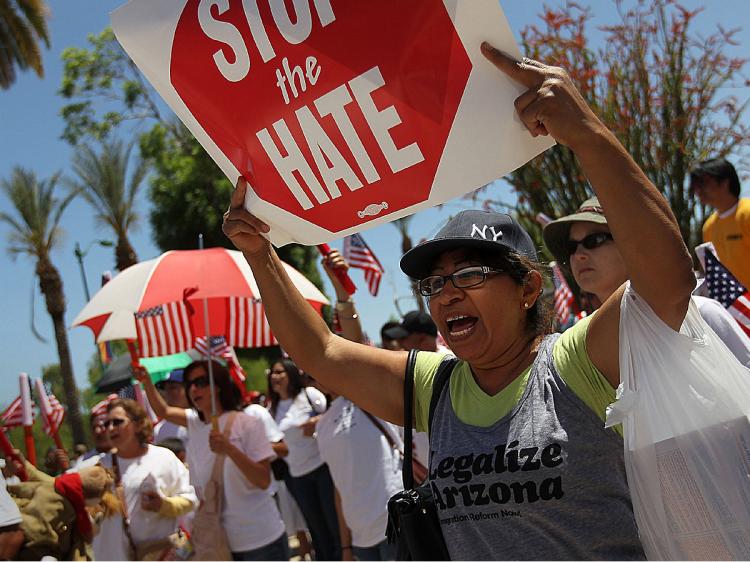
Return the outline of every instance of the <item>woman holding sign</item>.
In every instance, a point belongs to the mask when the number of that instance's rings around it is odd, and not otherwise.
[[[426,426],[439,355],[421,352],[416,357],[414,390],[417,429],[431,431],[430,482],[447,546],[452,559],[643,559],[623,465],[623,443],[619,433],[603,427],[604,407],[613,400],[619,380],[619,314],[623,288],[615,292],[581,329],[560,336],[548,334],[550,324],[539,300],[544,278],[530,236],[507,214],[466,210],[450,220],[434,238],[417,246],[402,257],[401,268],[418,281],[421,293],[429,298],[430,313],[459,360],[440,392],[431,428]],[[520,118],[532,135],[549,135],[575,152],[606,213],[633,286],[667,325],[679,330],[695,283],[688,253],[667,202],[588,106],[563,70],[525,59],[522,63],[483,43],[483,55],[502,72],[528,89],[514,102]],[[243,253],[254,272],[273,332],[296,361],[325,385],[381,418],[403,424],[405,354],[367,347],[334,336],[298,294],[266,238],[267,226],[242,208],[246,186],[241,180],[225,217],[224,230]]]

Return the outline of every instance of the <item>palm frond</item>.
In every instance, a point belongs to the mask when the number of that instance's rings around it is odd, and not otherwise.
[[[44,0],[0,0],[0,88],[7,89],[16,80],[16,67],[22,70],[32,68],[41,78],[43,74],[43,67],[39,39],[48,47],[49,43],[49,36],[46,20],[50,14]]]
[[[48,237],[47,244],[50,250],[58,243],[59,243],[62,236],[62,232],[59,225],[63,213],[69,204],[78,196],[78,192],[70,192],[57,204],[53,214]],[[56,185],[60,178],[60,174],[58,172],[50,182],[54,185]]]
[[[47,180],[39,180],[34,172],[20,167],[16,167],[12,170],[10,179],[0,180],[0,187],[12,204],[16,214],[0,213],[0,220],[11,227],[8,250],[12,255],[25,254],[38,258],[47,258],[51,250],[58,242],[62,233],[59,224],[63,212],[72,199],[71,193],[61,201],[55,197],[55,192],[60,176],[59,172]]]
[[[126,144],[118,139],[101,141],[99,153],[87,145],[80,146],[73,159],[73,168],[76,178],[71,185],[78,189],[85,200],[93,207],[97,221],[110,227],[116,235],[127,232],[136,222],[138,217],[135,211],[135,200],[147,172],[146,164],[139,159],[132,160],[131,155],[135,145],[133,142]],[[135,163],[128,175],[131,162]]]

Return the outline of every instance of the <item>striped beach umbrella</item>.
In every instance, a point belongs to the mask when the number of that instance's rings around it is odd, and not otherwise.
[[[219,248],[201,250],[169,251],[154,259],[131,266],[106,283],[76,317],[72,326],[86,326],[92,330],[97,342],[125,339],[138,341],[140,357],[156,357],[186,351],[194,347],[196,338],[208,336],[223,336],[229,345],[242,348],[277,345],[268,325],[256,283],[251,270],[241,252]],[[328,300],[307,278],[286,263],[286,271],[307,302],[319,313]],[[204,320],[204,298],[208,304],[208,324]]]

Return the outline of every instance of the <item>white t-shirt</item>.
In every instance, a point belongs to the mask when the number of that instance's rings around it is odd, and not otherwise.
[[[284,435],[280,430],[267,409],[257,404],[250,404],[243,410],[245,414],[252,416],[260,420],[263,424],[267,438],[270,443],[276,443],[284,439]],[[271,483],[266,491],[272,495],[277,493],[279,488],[276,480],[272,476]]]
[[[136,544],[146,541],[166,538],[177,530],[177,518],[166,518],[154,512],[146,511],[141,508],[141,499],[144,488],[144,481],[153,483],[160,494],[166,497],[181,496],[191,501],[197,508],[197,498],[193,488],[190,484],[188,472],[183,463],[168,449],[148,444],[147,454],[132,458],[123,458],[118,455],[118,461],[130,523],[130,534]],[[102,523],[100,531],[94,539],[93,547],[96,560],[127,560],[127,541],[120,514],[105,519]],[[108,453],[101,457],[101,465],[112,469],[112,456]]]
[[[732,315],[717,301],[710,298],[699,296],[694,296],[695,301],[701,315],[706,322],[713,330],[743,365],[750,368],[750,339],[742,330]]]
[[[337,397],[317,424],[317,440],[322,459],[327,463],[335,485],[340,495],[343,514],[352,535],[352,545],[359,547],[369,547],[384,541],[387,522],[387,503],[390,497],[402,489],[401,472],[402,463],[400,454],[390,446],[387,439],[362,410],[344,397]],[[389,423],[379,420],[399,448],[403,448],[397,429]]]
[[[271,543],[284,533],[284,526],[275,503],[268,491],[255,486],[249,482],[231,459],[227,457],[224,462],[223,473],[224,502],[222,516],[222,524],[227,534],[230,548],[234,553],[257,549]],[[209,447],[209,436],[212,424],[202,422],[195,410],[189,408],[186,412],[190,440],[187,449],[191,478],[199,496],[210,478],[216,456]],[[262,423],[258,418],[237,411],[231,430],[230,442],[254,462],[276,458]],[[219,429],[223,431],[230,413],[225,411],[219,418]]]
[[[154,437],[153,442],[158,445],[162,440],[169,438],[177,438],[183,441],[184,445],[187,446],[188,438],[187,428],[183,426],[173,423],[165,419],[163,419],[154,426]]]
[[[22,519],[20,512],[15,502],[11,497],[7,490],[6,480],[0,470],[0,527],[12,525],[20,523]],[[0,458],[0,469],[5,468],[5,460]]]
[[[284,439],[284,435],[266,408],[257,404],[250,404],[243,410],[245,414],[252,416],[262,421],[269,443],[276,443]]]
[[[284,434],[289,453],[285,459],[289,466],[290,476],[297,477],[307,474],[323,465],[315,438],[305,436],[300,426],[312,417],[325,411],[326,407],[326,400],[324,394],[312,387],[306,387],[294,398],[279,401],[274,418],[280,429]]]

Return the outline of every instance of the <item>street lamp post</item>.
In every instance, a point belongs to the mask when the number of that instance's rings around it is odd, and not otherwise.
[[[106,240],[94,240],[87,246],[86,250],[81,250],[80,244],[77,242],[75,243],[74,254],[78,261],[87,304],[91,298],[84,267],[83,259],[88,253],[93,245],[97,244],[103,247],[109,247],[113,246],[113,242]]]
[[[91,300],[90,293],[85,272],[83,260],[95,243],[103,247],[110,247],[114,245],[110,240],[94,240],[89,244],[85,250],[82,250],[78,242],[75,243],[74,254],[77,258],[80,270],[86,300],[86,304]],[[97,345],[97,351],[96,356],[103,375],[104,372],[104,364]]]

